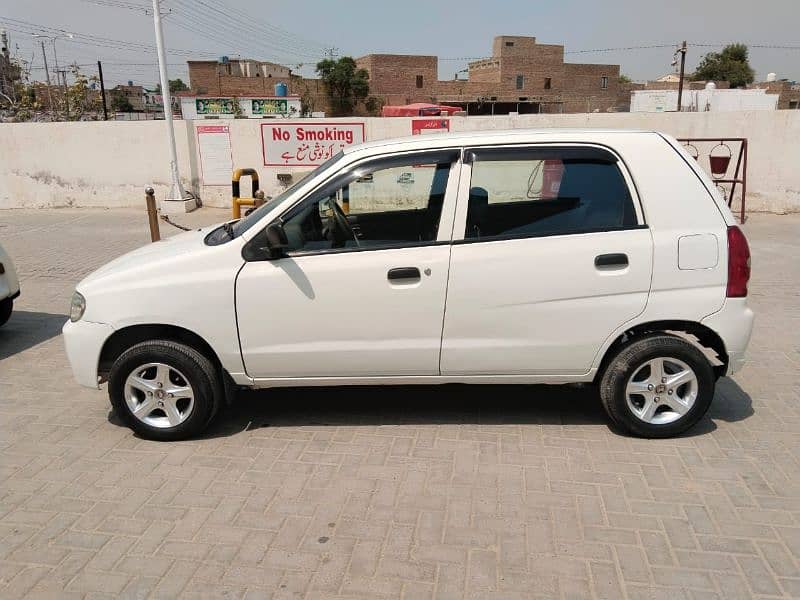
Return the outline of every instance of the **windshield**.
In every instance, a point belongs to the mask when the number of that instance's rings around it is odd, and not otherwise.
[[[252,212],[232,225],[233,236],[237,237],[249,229],[254,225],[265,215],[291,195],[299,185],[306,181],[310,177],[314,177],[332,168],[342,157],[344,153],[341,151],[321,164],[314,170],[294,183],[281,193],[257,208]]]

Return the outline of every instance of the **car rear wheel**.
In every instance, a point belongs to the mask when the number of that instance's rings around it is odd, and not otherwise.
[[[13,310],[13,300],[10,298],[4,298],[0,303],[0,326],[4,325],[10,318]]]
[[[116,414],[134,431],[145,438],[164,441],[184,439],[198,434],[205,428],[213,417],[221,397],[221,388],[216,369],[207,358],[189,346],[166,340],[157,340],[137,344],[126,351],[115,361],[109,374],[109,397]]]
[[[684,339],[669,335],[652,335],[636,341],[622,348],[610,362],[600,381],[600,393],[603,404],[610,418],[621,427],[640,437],[657,438],[674,436],[692,427],[705,415],[713,398],[715,383],[713,370],[708,360],[699,349]]]

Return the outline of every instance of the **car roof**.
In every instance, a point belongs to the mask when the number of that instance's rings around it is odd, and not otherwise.
[[[417,135],[376,140],[353,146],[344,149],[345,154],[373,150],[389,146],[398,146],[397,150],[419,150],[440,148],[456,145],[535,142],[548,141],[541,139],[551,137],[555,141],[566,141],[564,137],[574,137],[573,142],[580,142],[582,137],[590,137],[595,141],[598,135],[615,134],[658,134],[652,130],[612,129],[572,128],[550,128],[542,129],[481,130],[446,133],[438,133],[427,135]]]

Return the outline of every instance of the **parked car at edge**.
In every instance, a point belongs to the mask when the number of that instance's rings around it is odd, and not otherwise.
[[[717,379],[741,368],[754,319],[746,298],[750,261],[747,242],[713,183],[674,139],[654,131],[519,130],[426,136],[369,143],[339,152],[313,173],[242,220],[187,233],[119,257],[78,283],[63,336],[77,382],[93,388],[106,381],[113,408],[137,434],[166,441],[199,434],[238,387],[468,383],[496,384],[595,383],[609,419],[636,436],[670,437],[694,425],[708,411]]]
[[[13,302],[20,294],[20,287],[17,273],[13,262],[0,243],[0,327],[9,320],[13,310]]]

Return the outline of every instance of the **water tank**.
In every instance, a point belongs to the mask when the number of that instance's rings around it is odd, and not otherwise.
[[[229,62],[229,57],[227,56],[221,56],[220,58],[219,56],[218,63],[221,64],[228,64]]]
[[[133,85],[133,81],[131,80],[130,79],[127,83],[129,87],[132,87]]]
[[[705,88],[707,90],[714,90],[716,89],[716,85],[713,81],[709,81],[711,82],[706,83]]]
[[[280,82],[275,85],[275,95],[279,97],[284,97],[288,95],[288,87],[284,82]]]
[[[776,73],[772,72],[771,72],[767,74],[766,82],[774,82],[777,80],[777,76]]]

